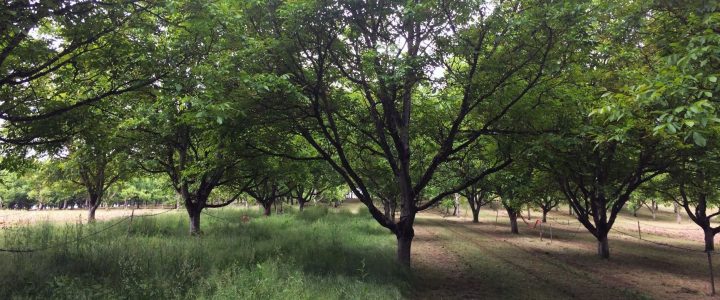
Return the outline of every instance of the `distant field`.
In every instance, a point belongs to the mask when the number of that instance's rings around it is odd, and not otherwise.
[[[87,223],[87,210],[81,209],[74,209],[72,210],[0,210],[0,227],[34,224],[42,222],[61,223],[76,223],[78,222]],[[118,208],[109,209],[99,208],[96,212],[96,218],[99,220],[108,220],[120,217],[129,216],[133,213],[132,209],[116,209]],[[163,209],[149,208],[147,209],[138,209],[134,210],[135,215],[152,214],[166,211],[169,209]]]

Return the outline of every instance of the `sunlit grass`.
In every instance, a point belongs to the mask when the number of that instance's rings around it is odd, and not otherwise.
[[[58,225],[44,224],[5,230],[0,237],[0,248],[26,249],[51,247],[45,250],[31,253],[0,253],[0,299],[19,298],[172,298],[335,299],[344,298],[387,299],[399,298],[408,285],[408,275],[394,261],[394,238],[376,224],[369,215],[344,212],[328,214],[327,209],[309,208],[303,213],[294,212],[267,218],[247,210],[208,211],[214,216],[202,215],[202,237],[189,237],[185,213],[173,213],[152,217],[142,217],[118,223],[118,219],[91,225]],[[114,224],[111,228],[96,235],[91,234]],[[77,242],[78,237],[90,236]]]

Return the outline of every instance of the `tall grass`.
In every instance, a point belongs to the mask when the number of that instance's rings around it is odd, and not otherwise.
[[[186,214],[176,213],[135,219],[131,222],[115,220],[88,225],[56,225],[48,224],[4,230],[0,236],[0,248],[51,248],[31,253],[0,253],[0,299],[27,298],[80,299],[86,298],[161,299],[169,298],[202,299],[236,299],[241,298],[264,299],[390,299],[401,298],[409,283],[409,276],[394,261],[394,238],[376,224],[369,215],[344,212],[328,214],[327,209],[309,208],[300,214],[296,212],[267,218],[250,211],[228,209],[208,212],[216,216],[203,215],[203,236],[188,237]],[[111,229],[94,233],[115,224]],[[243,216],[250,217],[244,223]]]

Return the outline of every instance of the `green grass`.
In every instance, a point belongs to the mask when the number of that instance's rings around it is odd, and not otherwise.
[[[220,219],[202,215],[202,237],[189,237],[185,213],[177,213],[134,219],[131,224],[117,220],[88,225],[54,225],[48,224],[4,230],[0,236],[0,248],[52,248],[32,253],[0,253],[0,299],[29,298],[78,299],[90,298],[175,299],[236,299],[241,298],[266,299],[397,299],[409,288],[410,276],[394,260],[394,238],[372,220],[369,215],[344,212],[328,214],[327,209],[309,207],[305,212],[263,217],[253,212],[238,210],[208,211]],[[113,224],[117,226],[76,242],[79,237],[86,236]],[[242,223],[242,215],[250,216],[250,222]]]

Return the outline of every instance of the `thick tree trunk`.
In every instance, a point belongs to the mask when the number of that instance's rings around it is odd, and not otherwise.
[[[194,212],[189,212],[190,226],[190,234],[193,235],[197,235],[201,234],[200,225],[200,219],[201,211],[198,210],[197,212],[193,211]]]
[[[411,248],[413,236],[397,236],[397,259],[401,264],[405,266],[410,267],[411,261]]]
[[[304,211],[305,201],[301,200],[302,199],[298,199],[299,211]]]
[[[714,251],[714,238],[715,234],[713,233],[712,229],[708,228],[703,228],[704,233],[705,251]]]
[[[549,210],[543,209],[542,212],[542,223],[547,223],[547,215]]]
[[[598,239],[598,254],[601,258],[605,259],[609,259],[610,255],[609,249],[609,245],[608,241],[607,234],[603,234],[605,235],[601,235]]]
[[[479,223],[479,215],[480,207],[476,207],[478,208],[473,208],[471,209],[473,217],[473,223]]]

